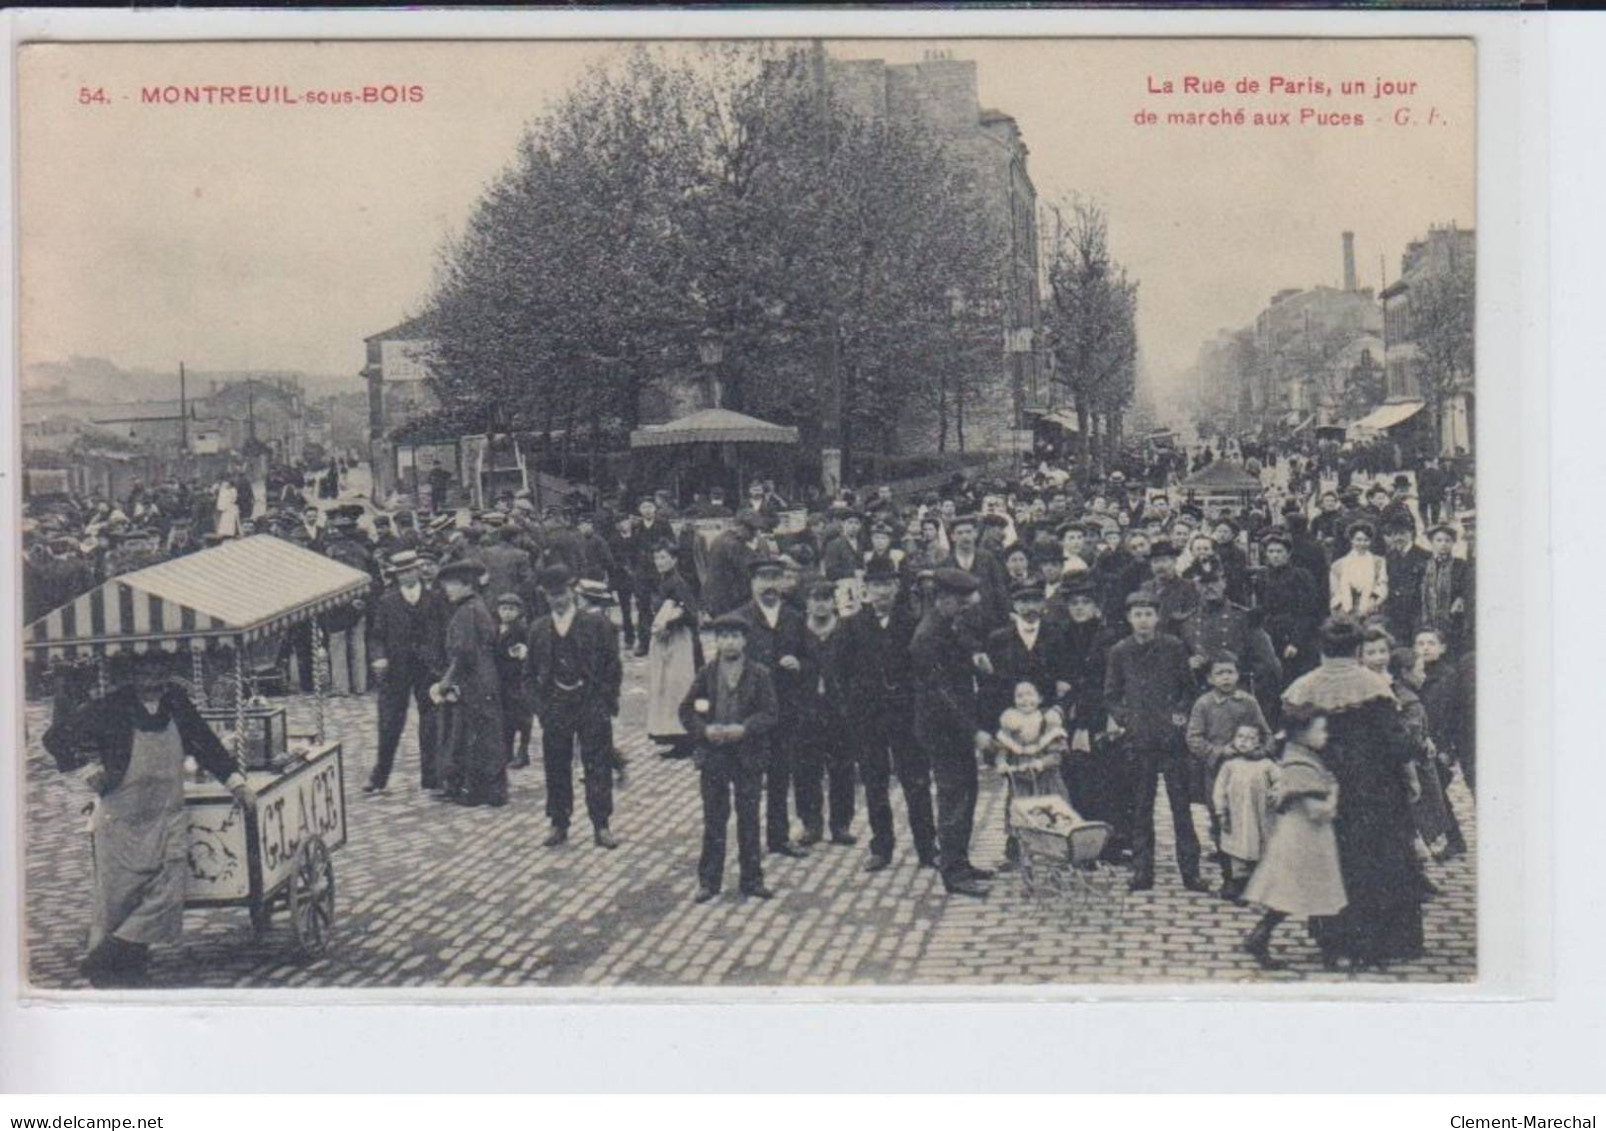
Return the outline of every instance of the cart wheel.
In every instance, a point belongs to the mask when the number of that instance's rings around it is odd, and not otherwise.
[[[321,837],[314,836],[302,845],[297,853],[296,864],[289,881],[289,905],[291,925],[295,935],[297,955],[304,961],[314,961],[326,953],[333,932],[335,891],[332,863],[326,844]]]

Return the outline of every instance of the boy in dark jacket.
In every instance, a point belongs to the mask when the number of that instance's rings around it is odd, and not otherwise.
[[[523,599],[517,593],[507,592],[496,598],[497,636],[494,656],[502,691],[505,738],[509,746],[509,768],[525,768],[530,764],[528,755],[534,712],[527,676],[529,625],[526,619]]]

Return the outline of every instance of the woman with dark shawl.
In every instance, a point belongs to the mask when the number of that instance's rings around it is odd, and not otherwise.
[[[1414,825],[1407,782],[1413,754],[1389,679],[1364,667],[1358,659],[1363,637],[1361,629],[1350,617],[1334,616],[1321,626],[1321,666],[1296,680],[1283,694],[1284,706],[1317,711],[1329,719],[1329,739],[1323,757],[1338,782],[1341,801],[1334,825],[1348,904],[1340,914],[1315,924],[1324,954],[1348,958],[1356,970],[1420,956],[1423,946],[1421,895],[1413,850]]]

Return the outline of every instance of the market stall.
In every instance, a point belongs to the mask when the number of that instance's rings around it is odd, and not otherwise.
[[[741,446],[756,444],[794,446],[800,441],[797,428],[774,424],[724,408],[709,408],[664,424],[648,426],[634,430],[629,437],[632,450],[677,447],[701,447],[704,458],[712,454],[733,480],[733,497],[741,497],[744,480]],[[690,543],[699,578],[706,583],[707,552],[713,541],[729,524],[728,519],[694,521],[695,537]],[[681,495],[681,465],[674,467],[673,489],[676,497]]]
[[[326,652],[316,633],[314,726],[311,734],[289,734],[285,710],[254,695],[247,667],[253,651],[282,632],[365,597],[373,583],[370,575],[274,536],[257,534],[115,577],[29,624],[22,633],[29,658],[47,663],[93,662],[104,689],[104,659],[118,653],[189,655],[194,697],[203,716],[223,740],[259,799],[254,811],[242,809],[219,783],[191,778],[184,789],[189,825],[187,907],[241,906],[248,909],[254,928],[265,931],[275,910],[287,909],[299,956],[312,959],[327,950],[335,923],[332,853],[347,841],[342,744],[327,736],[324,707]],[[205,676],[208,657],[214,654],[232,663],[232,678],[209,696]]]

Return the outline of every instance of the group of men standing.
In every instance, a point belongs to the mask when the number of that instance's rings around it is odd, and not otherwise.
[[[617,630],[606,616],[582,604],[576,580],[564,564],[548,565],[536,577],[544,611],[530,622],[523,597],[512,591],[494,592],[489,565],[475,557],[450,561],[438,567],[410,549],[389,558],[390,585],[377,602],[369,638],[373,669],[378,677],[379,751],[366,793],[386,790],[410,705],[417,710],[422,788],[460,805],[499,807],[507,803],[507,768],[527,765],[533,718],[540,718],[550,831],[545,843],[551,847],[566,842],[574,806],[573,763],[577,750],[585,771],[585,798],[595,843],[610,850],[619,844],[610,828],[616,767],[611,719],[618,713],[622,671]]]

